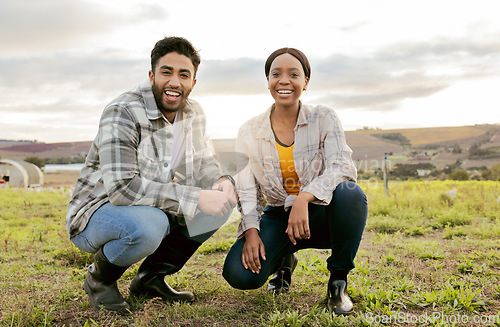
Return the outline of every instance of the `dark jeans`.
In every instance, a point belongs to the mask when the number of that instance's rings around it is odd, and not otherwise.
[[[261,287],[266,282],[270,275],[278,269],[283,257],[305,248],[332,249],[332,254],[327,260],[327,268],[331,271],[336,269],[349,271],[354,268],[354,261],[362,236],[365,227],[368,210],[366,195],[356,183],[347,181],[338,185],[333,194],[333,198],[328,206],[309,204],[309,222],[311,238],[297,241],[297,245],[293,245],[285,232],[288,222],[288,218],[290,211],[286,212],[283,207],[266,207],[261,218],[259,235],[264,245],[267,261],[261,260],[261,268],[259,274],[255,274],[243,267],[241,260],[241,256],[245,238],[238,239],[231,248],[225,260],[223,271],[223,276],[232,287],[239,289],[255,289]]]

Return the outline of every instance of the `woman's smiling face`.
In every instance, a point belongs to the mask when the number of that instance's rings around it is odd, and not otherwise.
[[[274,98],[276,105],[288,107],[297,104],[302,93],[302,91],[306,89],[308,82],[308,78],[306,77],[300,61],[291,54],[285,53],[275,58],[271,65],[268,80],[268,87],[273,98]]]

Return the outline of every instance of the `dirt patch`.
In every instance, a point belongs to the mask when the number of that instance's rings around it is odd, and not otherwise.
[[[44,186],[53,187],[73,187],[77,180],[79,175],[79,171],[60,171],[56,172],[44,173]]]

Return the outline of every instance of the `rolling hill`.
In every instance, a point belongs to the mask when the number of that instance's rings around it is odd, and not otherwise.
[[[500,163],[500,157],[485,159],[469,159],[469,150],[474,144],[478,144],[483,149],[498,149],[500,155],[500,123],[492,125],[483,125],[452,127],[421,128],[384,130],[380,129],[366,129],[354,131],[346,131],[346,139],[348,144],[353,150],[353,158],[359,167],[366,166],[371,162],[374,166],[383,160],[385,153],[393,153],[389,158],[395,162],[413,160],[421,160],[428,161],[439,167],[461,160],[463,168],[485,166],[489,168],[496,163]],[[78,142],[42,143],[7,141],[0,141],[0,158],[4,158],[21,160],[27,157],[34,156],[44,158],[70,157],[87,153],[92,141]],[[234,158],[234,139],[215,139],[212,141],[222,163],[230,163]],[[452,151],[452,148],[459,151]]]

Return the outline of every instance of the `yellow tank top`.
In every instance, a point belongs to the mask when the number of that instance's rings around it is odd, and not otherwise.
[[[300,182],[295,170],[294,162],[293,157],[293,144],[290,146],[284,146],[277,142],[276,141],[276,146],[278,151],[281,171],[282,173],[283,183],[285,191],[290,195],[298,195],[300,190]]]

